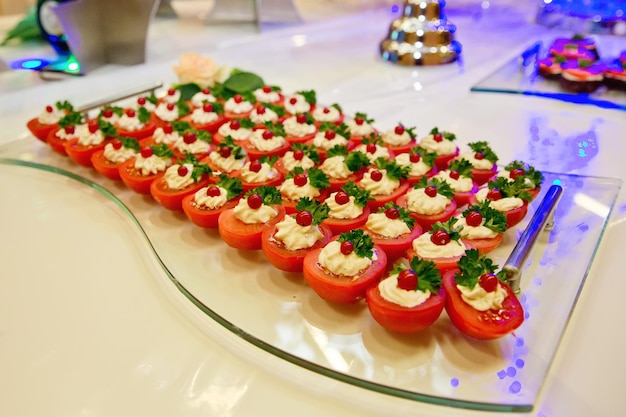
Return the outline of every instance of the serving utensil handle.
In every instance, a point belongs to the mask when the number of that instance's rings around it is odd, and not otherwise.
[[[102,98],[90,103],[80,106],[75,110],[78,112],[83,113],[93,109],[101,107],[121,100],[135,96],[147,93],[152,93],[163,86],[163,82],[156,82],[150,84],[138,87],[110,96]]]

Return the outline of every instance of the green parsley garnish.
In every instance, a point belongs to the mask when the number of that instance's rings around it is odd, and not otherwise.
[[[236,144],[233,139],[229,134],[222,140],[218,146],[217,150],[219,153],[219,149],[225,147],[229,148],[234,159],[242,159],[246,157],[246,154],[242,147]]]
[[[471,249],[466,251],[464,256],[458,261],[457,265],[460,271],[455,274],[455,280],[457,284],[469,288],[473,288],[477,285],[480,278],[483,274],[494,273],[498,267],[494,264],[492,260],[484,255],[480,255],[479,251],[475,249]],[[500,281],[504,282],[504,273],[500,270],[496,275]]]
[[[101,119],[98,119],[98,127],[105,137],[109,138],[112,137],[118,137],[117,129],[116,129],[114,125]]]
[[[310,183],[312,186],[320,190],[327,189],[330,185],[329,177],[320,169],[315,167],[311,167],[307,172],[307,175]]]
[[[135,152],[140,152],[140,147],[139,143],[137,139],[132,137],[121,137],[121,136],[117,138],[119,139],[122,144],[123,147],[127,149],[131,149],[137,151]]]
[[[394,161],[383,157],[378,157],[374,162],[377,168],[381,170],[385,170],[388,178],[395,180],[399,180],[408,178],[410,167],[408,166],[403,166],[398,164]]]
[[[471,172],[473,165],[468,160],[464,159],[456,159],[451,161],[448,169],[450,172],[455,171],[459,173],[461,177],[469,178],[473,177]]]
[[[339,235],[338,241],[341,243],[349,241],[353,244],[354,252],[358,257],[371,259],[373,256],[373,250],[374,244],[370,236],[361,229],[356,229],[348,232],[345,232]]]
[[[463,227],[454,225],[458,222],[458,218],[454,217],[450,217],[447,221],[443,222],[438,222],[434,223],[430,232],[428,232],[432,235],[438,230],[444,230],[449,236],[452,241],[459,241],[461,237],[460,232]]]
[[[439,131],[438,127],[434,127],[430,132],[431,135],[437,134],[437,133],[441,134],[444,139],[452,141],[456,140],[456,135],[450,132],[443,131]]]
[[[276,162],[277,162],[279,158],[278,156],[273,156],[263,155],[258,159],[262,164],[266,164],[270,166],[271,167],[273,167]]]
[[[58,123],[59,127],[64,128],[68,126],[74,126],[83,123],[84,119],[83,118],[83,114],[79,112],[71,111],[71,112],[61,118]]]
[[[185,152],[184,157],[180,160],[178,162],[179,165],[191,164],[193,166],[192,170],[191,175],[192,180],[197,183],[203,176],[212,174],[211,168],[206,164],[200,163],[196,156],[189,152]]]
[[[137,110],[137,117],[139,121],[143,124],[147,123],[151,117],[151,112],[149,111],[144,107],[139,107]]]
[[[276,205],[282,203],[282,197],[280,191],[276,187],[270,186],[261,186],[254,188],[247,191],[244,197],[246,198],[253,194],[257,194],[263,199],[263,204],[268,205]]]
[[[344,123],[338,125],[332,122],[322,122],[319,127],[319,132],[325,132],[330,130],[334,131],[338,135],[343,137],[346,139],[350,139],[351,135],[349,127]]]
[[[310,146],[303,143],[296,142],[291,146],[291,150],[294,151],[300,150],[309,158],[316,164],[319,164],[320,160],[319,154],[314,146]],[[346,150],[347,153],[347,147]]]
[[[418,283],[416,290],[424,292],[428,290],[430,293],[437,294],[441,286],[442,277],[435,263],[432,261],[427,260],[414,256],[409,261],[409,265],[407,265],[400,263],[394,266],[390,274],[391,275],[399,274],[405,270],[411,270],[417,275]]]
[[[298,212],[305,211],[309,212],[312,216],[313,220],[312,223],[314,225],[318,225],[322,223],[328,217],[330,209],[326,203],[321,203],[315,200],[308,197],[302,197],[296,205],[296,209]]]
[[[533,183],[535,187],[540,187],[544,180],[543,174],[532,166],[527,164],[519,160],[515,160],[505,166],[505,171],[512,171],[515,169],[521,169],[523,172],[523,177]]]
[[[344,162],[348,169],[352,172],[357,172],[361,170],[371,164],[371,162],[364,152],[359,151],[350,152],[345,158]]]
[[[371,196],[371,191],[359,188],[354,182],[350,181],[340,188],[350,196],[354,197],[356,205],[363,207],[367,206],[368,201],[373,200]]]
[[[415,223],[415,219],[410,215],[410,211],[404,208],[399,206],[393,202],[388,202],[383,206],[378,209],[378,213],[383,213],[390,208],[394,208],[398,211],[399,215],[399,220],[403,221],[409,228],[409,229],[413,229]]]
[[[423,161],[425,165],[432,167],[437,156],[435,152],[430,152],[427,150],[419,146],[417,146],[410,149],[409,154],[418,154],[420,157],[421,161]]]
[[[273,123],[269,121],[264,123],[265,129],[272,132],[275,136],[285,137],[286,135],[283,124],[280,122]]]
[[[297,94],[299,94],[303,96],[306,102],[310,104],[311,105],[315,105],[317,102],[316,96],[316,92],[313,90],[308,90],[306,91],[297,91]]]
[[[116,116],[120,117],[123,115],[124,111],[122,107],[116,106],[104,106],[101,110],[98,115],[98,117],[104,117],[104,112],[108,110],[112,111]]]
[[[227,199],[229,200],[238,196],[243,192],[243,188],[241,180],[239,177],[230,177],[225,174],[221,174],[219,178],[220,178],[216,185],[221,188],[225,189],[227,193]]]
[[[180,134],[182,134],[187,131],[191,129],[191,124],[185,121],[174,121],[170,123],[172,124],[171,125],[176,132]]]
[[[59,110],[65,110],[69,112],[73,112],[74,111],[74,107],[73,106],[69,101],[65,100],[63,101],[58,101],[55,103],[55,107]]]
[[[357,112],[355,115],[355,119],[358,118],[359,118],[363,119],[365,123],[370,124],[374,123],[374,119],[369,118],[367,114],[363,112]]]
[[[504,233],[507,228],[506,214],[494,209],[489,205],[489,201],[485,200],[479,204],[468,207],[462,214],[465,218],[470,212],[477,212],[483,217],[483,226],[497,233]]]
[[[274,112],[279,117],[281,117],[285,115],[286,111],[284,107],[282,106],[269,103],[262,103],[262,106]]]
[[[485,159],[493,163],[497,162],[499,158],[498,157],[486,141],[479,141],[473,142],[468,144],[468,145],[472,151],[482,154]]]
[[[440,179],[436,177],[428,178],[424,175],[418,182],[414,184],[414,189],[428,188],[428,186],[432,186],[436,189],[438,193],[448,198],[448,199],[452,199],[454,195],[454,191],[448,182]]]
[[[344,156],[344,157],[348,155],[348,146],[336,145],[335,146],[327,150],[326,155],[327,158],[329,158],[337,156]],[[369,165],[369,158],[368,161],[367,165]]]
[[[531,201],[532,197],[528,190],[530,186],[526,184],[523,177],[519,176],[512,180],[510,178],[498,177],[488,183],[488,187],[490,190],[495,189],[499,190],[503,198],[510,197],[516,197],[526,201]]]
[[[160,144],[156,144],[149,146],[152,150],[154,155],[161,158],[172,158],[174,155],[173,151],[166,145],[166,144],[162,143]]]

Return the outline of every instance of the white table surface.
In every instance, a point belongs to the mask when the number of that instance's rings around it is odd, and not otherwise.
[[[367,391],[308,372],[248,345],[223,329],[206,323],[205,317],[161,276],[163,272],[135,256],[133,238],[122,229],[106,230],[86,214],[102,201],[88,198],[78,206],[66,203],[79,192],[60,182],[63,193],[39,187],[37,196],[28,196],[24,208],[20,184],[36,188],[39,180],[29,173],[16,183],[10,180],[15,170],[0,166],[2,204],[0,210],[0,415],[7,416],[292,416],[389,416],[393,415],[448,416],[499,415],[417,403]],[[130,67],[108,66],[84,77],[44,83],[28,72],[0,72],[0,145],[24,135],[26,122],[50,102],[65,98],[80,103],[150,81],[175,81],[171,69],[180,52],[196,51],[213,57],[219,62],[254,71],[288,91],[315,88],[322,103],[340,102],[347,113],[366,111],[382,128],[403,121],[417,126],[422,135],[434,125],[457,133],[462,141],[489,140],[503,160],[523,159],[544,170],[626,179],[626,113],[547,99],[504,94],[470,93],[469,88],[514,56],[535,39],[550,32],[531,23],[532,7],[518,2],[493,2],[485,11],[471,3],[449,1],[449,18],[458,25],[458,38],[464,45],[464,67],[401,68],[378,60],[376,49],[393,17],[386,9],[315,21],[259,34],[250,26],[207,27],[196,19],[156,20],[152,26],[146,64]],[[622,262],[626,238],[626,194],[621,191],[585,284],[532,415],[545,417],[568,416],[619,416],[626,410],[626,399],[623,395],[625,328],[621,322],[626,276]],[[0,50],[4,60],[37,50],[36,46]],[[575,156],[582,139],[594,146],[586,157]],[[84,242],[85,227],[94,238]],[[115,245],[101,246],[100,236]],[[77,227],[64,226],[69,218]]]

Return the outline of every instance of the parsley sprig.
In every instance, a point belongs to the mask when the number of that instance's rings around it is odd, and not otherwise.
[[[246,157],[246,154],[242,147],[236,144],[233,139],[229,134],[222,140],[218,146],[218,150],[223,147],[229,148],[234,159],[242,159]]]
[[[356,112],[355,116],[355,120],[356,118],[360,118],[363,119],[365,123],[370,124],[374,123],[374,119],[369,118],[367,114],[363,112]]]
[[[414,189],[422,189],[431,186],[435,187],[438,193],[450,199],[454,197],[454,191],[448,182],[440,179],[436,177],[428,178],[424,175],[418,182],[414,184]]]
[[[350,196],[354,197],[356,205],[363,207],[367,206],[368,201],[373,200],[371,193],[369,190],[359,188],[354,182],[350,181],[340,188]]]
[[[247,191],[244,197],[248,197],[253,194],[258,194],[262,199],[264,205],[276,205],[282,203],[282,197],[280,191],[276,187],[270,186],[260,186],[255,188],[254,188]]]
[[[373,250],[374,244],[370,236],[361,229],[357,229],[346,232],[339,235],[338,241],[342,243],[348,241],[353,244],[354,252],[358,257],[371,259],[373,256]]]
[[[274,112],[279,117],[281,117],[285,115],[286,111],[284,107],[279,105],[264,102],[260,104],[267,109],[268,109]]]
[[[64,128],[68,126],[74,126],[80,124],[84,122],[83,114],[79,112],[71,111],[71,112],[61,118],[58,122],[59,127]]]
[[[186,131],[190,130],[191,126],[189,122],[183,121],[174,121],[170,123],[172,124],[171,125],[176,132],[180,134],[182,134]]]
[[[493,163],[497,162],[499,158],[498,157],[486,141],[479,141],[473,142],[468,144],[468,145],[472,151],[480,153],[484,156],[484,158]]]
[[[457,284],[469,288],[474,288],[478,283],[481,276],[486,273],[494,273],[498,267],[492,260],[484,255],[480,255],[479,251],[475,249],[471,249],[466,251],[463,257],[458,261],[457,265],[460,271],[455,274],[455,280]],[[504,275],[501,270],[496,275],[500,281],[504,281]]]
[[[442,278],[438,268],[434,262],[414,256],[409,261],[408,265],[401,263],[395,265],[390,274],[391,275],[399,274],[405,270],[412,270],[417,276],[417,290],[424,292],[428,290],[430,293],[437,294],[441,286]]]
[[[200,162],[196,156],[189,152],[185,152],[183,158],[176,162],[180,165],[192,164],[193,168],[192,169],[191,176],[192,180],[196,183],[201,180],[203,176],[212,174],[211,168],[206,164]]]
[[[231,199],[241,195],[243,188],[241,180],[239,177],[230,177],[225,174],[221,174],[219,178],[220,178],[216,185],[221,188],[225,189],[227,194],[227,199]]]
[[[317,103],[316,92],[313,90],[300,90],[302,91],[297,91],[296,93],[301,95],[304,97],[305,101],[311,105],[315,105]]]
[[[410,149],[409,154],[418,154],[423,162],[428,166],[432,167],[437,156],[435,152],[430,152],[427,150],[419,146],[417,146]]]
[[[123,115],[124,111],[122,107],[116,106],[112,106],[108,105],[103,107],[102,108],[98,115],[99,118],[104,117],[104,113],[108,110],[112,111],[116,116],[120,117]]]
[[[296,205],[296,210],[299,212],[306,211],[311,214],[313,219],[312,224],[314,225],[318,225],[322,223],[328,217],[330,209],[326,203],[321,203],[315,200],[308,197],[302,197]]]
[[[121,136],[117,138],[119,139],[122,144],[123,147],[127,149],[131,149],[137,152],[141,151],[140,150],[140,146],[139,143],[137,139],[132,137],[123,137]]]
[[[492,208],[489,204],[489,202],[485,200],[479,204],[473,205],[467,208],[462,214],[465,218],[470,212],[477,212],[483,217],[483,226],[497,233],[504,233],[507,228],[506,214]]]
[[[543,174],[534,167],[519,160],[515,160],[505,166],[505,171],[511,171],[515,169],[520,169],[524,172],[524,177],[533,183],[536,187],[540,187],[544,180]]]
[[[144,124],[148,122],[150,120],[151,116],[151,112],[146,109],[145,107],[139,107],[137,110],[137,117],[140,122],[140,123]]]
[[[345,157],[344,162],[348,169],[352,172],[357,172],[372,164],[366,154],[360,151],[354,151],[356,152],[351,152]]]
[[[460,233],[463,227],[459,225],[455,226],[459,219],[455,217],[450,217],[447,221],[443,222],[438,222],[434,223],[430,232],[429,232],[432,236],[436,231],[440,230],[444,230],[449,236],[451,241],[459,241],[461,237]]]
[[[329,158],[337,156],[344,156],[344,157],[348,156],[348,146],[336,145],[335,146],[327,150],[326,155],[327,158]],[[369,165],[369,161],[368,159],[368,163]],[[293,145],[292,148],[293,150]]]
[[[408,127],[403,124],[404,123],[398,122],[397,126],[402,126],[400,127],[404,128],[405,132],[407,132],[411,138],[412,139],[416,139],[417,133],[416,135],[415,129],[416,131],[416,127]]]
[[[160,144],[156,144],[149,146],[152,150],[154,155],[161,158],[172,158],[174,155],[173,151],[166,145],[166,144],[162,143]]]
[[[258,160],[263,164],[266,164],[270,166],[271,167],[273,167],[276,162],[278,161],[279,157],[277,156],[262,155]]]
[[[300,150],[309,158],[316,164],[319,164],[320,160],[320,158],[319,154],[314,146],[310,146],[303,143],[297,142],[291,146],[291,150],[294,151]]]
[[[399,219],[405,223],[409,229],[413,229],[415,223],[415,219],[411,216],[410,211],[398,205],[393,202],[388,202],[383,206],[378,209],[378,213],[383,213],[390,208],[394,208],[398,211],[399,215]]]
[[[495,189],[499,190],[503,198],[510,197],[516,197],[526,201],[532,201],[532,196],[528,191],[531,187],[527,184],[526,184],[523,177],[519,176],[512,180],[510,178],[498,177],[488,183],[488,187],[490,190]]]
[[[320,132],[325,132],[330,130],[334,131],[337,135],[341,136],[347,139],[350,139],[351,135],[349,127],[344,123],[338,125],[332,122],[324,122],[320,124],[319,129]]]
[[[315,167],[311,167],[306,173],[308,180],[311,185],[319,190],[327,189],[330,185],[329,177],[320,169]],[[291,178],[296,175],[305,173],[303,168],[299,167],[295,167],[294,170],[287,174],[286,178]]]
[[[116,127],[112,124],[101,119],[98,119],[97,122],[99,130],[100,130],[105,137],[110,138],[114,138],[118,137],[118,135]]]
[[[450,171],[457,171],[461,177],[469,178],[473,177],[471,172],[473,165],[468,160],[464,159],[456,159],[451,161],[448,169]]]
[[[437,134],[437,133],[441,134],[443,138],[447,140],[452,141],[456,140],[456,136],[454,133],[443,131],[439,131],[438,127],[434,127],[430,132],[431,135]]]
[[[381,170],[385,170],[388,178],[395,180],[399,180],[408,178],[410,167],[400,165],[393,160],[389,160],[384,157],[378,157],[374,162],[376,167]]]
[[[69,112],[73,112],[74,111],[74,107],[73,106],[69,101],[65,100],[63,101],[58,101],[55,103],[55,107],[59,110],[65,110]]]
[[[286,135],[284,127],[282,123],[280,122],[276,122],[274,123],[270,121],[264,123],[265,129],[272,132],[275,136],[285,137]]]

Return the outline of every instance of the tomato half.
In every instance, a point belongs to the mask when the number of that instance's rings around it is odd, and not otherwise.
[[[108,178],[116,181],[121,180],[119,169],[120,163],[115,163],[110,161],[104,157],[104,151],[103,149],[94,153],[91,157],[91,161],[94,168],[97,172]]]
[[[457,207],[457,202],[453,199],[446,207],[444,211],[440,213],[432,215],[428,215],[416,213],[411,211],[410,215],[415,218],[422,228],[426,232],[431,230],[433,225],[437,222],[444,222],[446,221],[455,214]],[[406,209],[408,209],[407,205],[406,194],[399,197],[396,201],[397,205]]]
[[[218,228],[218,221],[222,212],[226,210],[231,209],[237,205],[239,201],[239,196],[228,201],[221,208],[211,209],[198,206],[195,202],[195,194],[191,194],[184,197],[182,203],[182,208],[187,217],[196,225],[203,228],[216,229]]]
[[[333,232],[333,234],[338,235],[345,232],[362,227],[367,221],[367,219],[371,212],[371,210],[366,205],[363,209],[362,214],[357,217],[353,219],[338,219],[327,217],[322,223],[328,226]]]
[[[65,142],[65,149],[68,156],[74,161],[80,165],[87,167],[92,167],[91,156],[96,152],[100,150],[104,149],[107,142],[105,139],[102,143],[95,145],[89,145],[85,146],[78,143],[78,139],[73,139]]]
[[[493,169],[483,169],[471,168],[471,174],[474,181],[478,186],[480,186],[487,183],[494,178],[497,174],[497,167],[494,163]]]
[[[366,294],[367,306],[372,316],[376,322],[386,329],[397,333],[408,334],[420,332],[431,326],[439,317],[445,306],[446,292],[442,287],[437,294],[433,294],[423,303],[414,307],[404,307],[388,301],[382,297],[376,284],[367,290]]]
[[[375,212],[389,202],[395,202],[399,197],[405,195],[410,186],[409,183],[403,180],[398,187],[389,194],[383,195],[372,195],[372,200],[369,200],[367,203],[372,212]]]
[[[274,237],[276,230],[276,226],[274,225],[264,230],[262,236],[262,249],[265,256],[272,265],[281,270],[289,272],[302,272],[304,258],[307,253],[314,249],[322,248],[330,241],[333,235],[331,230],[326,226],[322,224],[319,228],[323,235],[322,239],[318,241],[310,248],[295,250],[289,250],[285,248],[283,244],[278,242]]]
[[[58,128],[58,124],[54,123],[55,124],[44,124],[39,122],[37,118],[32,118],[27,123],[27,127],[32,134],[39,140],[46,143],[49,134],[53,129]]]
[[[353,304],[364,298],[366,293],[367,289],[378,282],[382,276],[387,266],[387,259],[384,251],[376,245],[374,245],[373,263],[364,271],[353,277],[349,277],[333,274],[326,270],[319,264],[318,260],[321,249],[315,249],[307,253],[304,258],[303,267],[304,277],[310,287],[322,298],[331,302],[346,304]]]
[[[408,143],[403,145],[398,145],[394,146],[394,145],[385,144],[385,147],[391,151],[394,155],[397,155],[403,153],[409,153],[411,149],[418,145],[416,140],[412,140]]]
[[[462,299],[460,290],[456,286],[455,277],[456,271],[450,271],[443,275],[443,286],[447,294],[445,309],[455,327],[462,333],[474,338],[484,340],[495,339],[506,335],[512,332],[520,326],[524,320],[524,312],[521,304],[509,286],[503,283],[499,284],[506,290],[507,295],[500,310],[495,310],[479,311],[473,308]]]
[[[47,142],[53,150],[63,156],[67,156],[67,151],[66,153],[65,147],[67,140],[61,138],[56,135],[60,128],[56,128],[52,129],[49,133],[47,137]]]
[[[456,191],[455,190],[453,198],[457,204],[457,208],[460,207],[467,205],[469,203],[471,196],[473,196],[478,190],[478,186],[474,182],[472,189],[469,191],[464,192]]]
[[[464,254],[454,257],[445,257],[429,258],[423,257],[418,255],[416,251],[411,247],[406,251],[406,255],[407,259],[411,259],[416,256],[421,259],[429,260],[435,263],[437,268],[442,275],[448,271],[455,269],[457,269],[457,262],[462,258]],[[460,241],[465,247],[466,251],[470,249],[475,249],[471,243],[466,241]]]
[[[155,174],[148,175],[146,176],[142,175],[140,171],[134,168],[135,158],[131,158],[120,165],[119,169],[120,177],[126,186],[137,193],[145,195],[150,195],[150,186],[153,181],[163,176],[164,172],[162,171]]]
[[[198,130],[203,130],[213,134],[225,123],[229,120],[226,117],[222,115],[218,117],[215,121],[208,123],[201,124],[193,122],[191,115],[187,115],[180,120],[188,122],[193,129]]]
[[[226,244],[234,248],[242,250],[262,250],[262,234],[265,229],[277,223],[283,219],[285,215],[285,208],[281,205],[276,205],[277,215],[266,223],[254,224],[245,224],[236,217],[233,209],[224,210],[221,214],[218,221],[218,228],[220,235]]]
[[[438,155],[435,159],[435,165],[439,171],[446,170],[449,166],[450,162],[454,159],[459,155],[459,148],[457,147],[455,152],[451,154],[443,155]]]
[[[492,251],[498,247],[501,243],[503,239],[503,234],[498,234],[495,238],[477,239],[470,239],[462,238],[461,240],[471,245],[480,252],[481,255],[486,254]]]
[[[416,222],[410,232],[399,236],[395,238],[389,238],[378,234],[370,230],[365,226],[361,227],[365,232],[370,235],[374,243],[381,247],[385,252],[388,258],[388,262],[392,262],[406,255],[406,251],[411,248],[412,242],[423,233],[423,228]]]
[[[210,183],[212,177],[205,176],[197,182],[178,190],[169,188],[163,175],[150,184],[150,193],[157,202],[168,210],[179,211],[183,210],[182,205],[183,198],[188,195],[193,194]]]
[[[285,143],[279,147],[270,151],[263,151],[258,149],[249,142],[247,141],[241,143],[242,148],[247,152],[249,160],[255,160],[259,159],[264,156],[270,157],[270,158],[275,156],[282,157],[286,152],[290,150],[291,144],[285,140]]]
[[[523,205],[517,208],[510,210],[504,211],[503,214],[505,214],[507,221],[507,229],[512,227],[518,224],[523,220],[526,215],[528,211],[528,201],[523,200]],[[477,199],[476,199],[475,195],[472,195],[469,200],[469,205],[474,205],[479,204]]]
[[[305,143],[313,140],[317,133],[317,128],[313,133],[307,134],[303,136],[300,136],[286,135],[285,138],[290,144],[299,143]]]

